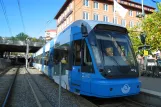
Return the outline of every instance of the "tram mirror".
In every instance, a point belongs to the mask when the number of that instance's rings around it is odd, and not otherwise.
[[[87,27],[83,24],[81,26],[81,32],[83,35],[83,37],[87,37],[88,35]]]

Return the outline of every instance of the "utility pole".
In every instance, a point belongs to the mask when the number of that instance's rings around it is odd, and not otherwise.
[[[143,50],[145,51],[146,49],[146,41],[145,43],[146,39],[146,34],[147,33],[143,32],[143,35],[142,35],[144,39],[144,44],[143,42],[144,48]],[[142,15],[141,16],[143,22],[145,15],[144,11],[143,0],[141,0],[142,6]],[[146,69],[147,61],[147,56],[145,54],[144,59],[144,68],[146,71],[147,67]]]
[[[142,4],[142,16],[144,13],[144,9],[143,4],[143,0],[141,0]]]
[[[62,68],[62,64],[60,60],[59,67],[59,103],[58,107],[61,107],[61,76]]]
[[[29,38],[26,38],[26,70],[28,67],[28,60],[29,48]]]

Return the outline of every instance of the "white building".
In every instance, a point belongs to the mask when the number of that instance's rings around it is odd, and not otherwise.
[[[57,33],[57,31],[53,29],[49,30],[46,30],[45,33],[46,40],[50,40],[56,37]]]

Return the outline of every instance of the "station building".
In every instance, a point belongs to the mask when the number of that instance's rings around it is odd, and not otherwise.
[[[121,18],[117,12],[115,14],[115,22],[114,19],[114,9],[113,0],[66,0],[65,2],[58,12],[54,18],[57,22],[57,32],[58,34],[74,21],[82,19],[89,20],[95,20],[109,22],[118,24],[127,27],[131,27],[135,25],[135,24],[139,24],[140,19],[135,16],[142,13],[142,8],[141,4],[130,0],[115,0],[126,9],[128,10],[127,14],[126,14],[125,18]],[[149,14],[153,12],[156,9],[150,6],[144,5],[144,10],[145,14]]]

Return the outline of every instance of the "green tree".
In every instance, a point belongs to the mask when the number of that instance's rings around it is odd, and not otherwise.
[[[130,38],[132,42],[135,53],[138,49],[138,47],[142,45],[141,41],[140,40],[140,35],[139,37],[140,33],[140,29],[139,31],[140,26],[135,26],[132,28],[128,28]]]
[[[30,41],[35,42],[39,42],[39,39],[38,39],[34,37],[30,39],[32,40]]]
[[[19,33],[18,36],[17,34],[15,38],[18,40],[22,40],[22,41],[26,40],[26,38],[30,37],[26,34],[22,32],[23,33]]]
[[[152,50],[161,49],[161,3],[157,3],[158,11],[153,12],[152,14],[148,15],[147,16],[142,22],[142,29],[146,32],[147,36],[146,42],[149,46],[150,44],[152,48]]]
[[[133,45],[135,52],[137,51],[137,47],[144,44],[141,43],[141,42],[139,38],[141,32],[146,32],[146,44],[151,46],[152,51],[156,50],[157,49],[161,49],[161,3],[157,3],[158,11],[154,11],[152,14],[146,15],[144,19],[142,20],[141,21],[140,25],[135,26],[132,28],[127,29],[129,30],[130,37],[134,46]]]

